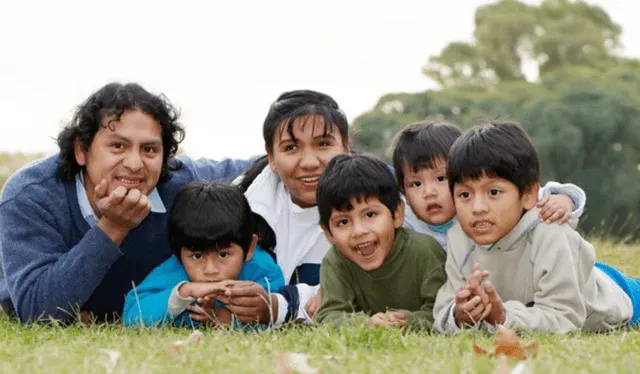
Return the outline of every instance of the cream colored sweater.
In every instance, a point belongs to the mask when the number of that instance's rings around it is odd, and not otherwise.
[[[595,248],[568,225],[540,223],[538,208],[526,213],[511,232],[491,246],[477,246],[463,231],[458,222],[448,232],[449,249],[446,263],[447,281],[438,293],[434,309],[435,329],[441,332],[456,332],[460,330],[453,319],[454,295],[466,282],[474,263],[479,263],[481,268],[490,272],[488,278],[496,288],[504,303],[506,314],[505,327],[564,333],[576,329],[599,332],[612,330],[629,321],[633,313],[631,301],[624,291],[603,272],[594,267],[595,257]],[[494,326],[486,326],[492,331]]]

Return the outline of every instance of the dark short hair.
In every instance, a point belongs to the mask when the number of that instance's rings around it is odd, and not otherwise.
[[[516,185],[521,195],[526,192],[534,183],[539,182],[540,174],[540,166],[538,154],[532,141],[518,123],[509,121],[500,121],[474,127],[463,134],[454,144],[449,155],[447,173],[450,189],[453,193],[454,184],[470,179],[478,179],[484,174],[491,177],[497,177],[505,179]]]
[[[323,118],[325,135],[332,131],[332,126],[336,126],[343,140],[343,144],[348,143],[348,122],[346,116],[333,98],[323,93],[310,90],[298,90],[282,93],[271,106],[264,121],[263,128],[263,137],[265,142],[265,146],[268,152],[272,152],[275,133],[281,125],[285,126],[281,130],[286,130],[290,136],[292,140],[296,140],[293,134],[293,125],[296,119],[303,117],[316,115]]]
[[[122,84],[118,83],[110,83],[99,89],[91,95],[77,109],[72,119],[58,135],[57,140],[60,152],[59,176],[65,180],[72,180],[82,170],[82,166],[77,163],[74,150],[74,144],[78,141],[83,150],[87,151],[100,127],[110,126],[102,122],[108,117],[113,117],[113,121],[119,121],[124,112],[128,110],[139,110],[150,116],[160,124],[162,133],[163,153],[163,162],[159,182],[166,182],[170,177],[172,171],[180,168],[181,164],[177,159],[169,160],[176,154],[179,145],[184,138],[185,133],[182,125],[179,121],[179,113],[164,95],[154,95],[135,83]]]
[[[353,209],[352,200],[359,202],[371,197],[378,198],[391,212],[393,217],[400,201],[400,191],[388,166],[383,162],[375,157],[363,154],[342,154],[336,156],[329,161],[319,180],[317,190],[317,202],[320,218],[320,224],[324,226],[330,231],[329,222],[333,210],[342,211],[349,211]]]
[[[452,145],[461,134],[461,130],[454,125],[446,122],[424,121],[413,123],[408,125],[396,135],[393,145],[393,164],[398,185],[402,192],[404,189],[404,173],[403,166],[406,165],[416,173],[423,168],[435,169],[435,163],[437,159],[448,160],[448,155]]]
[[[246,198],[239,188],[226,182],[214,181],[194,181],[183,186],[171,210],[168,223],[169,244],[179,260],[182,247],[195,251],[215,250],[228,247],[232,244],[236,244],[242,248],[246,258],[254,233],[254,225],[253,216]]]

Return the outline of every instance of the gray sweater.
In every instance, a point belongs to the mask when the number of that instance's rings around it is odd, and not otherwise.
[[[521,327],[536,330],[562,333],[578,329],[600,332],[612,330],[629,321],[633,313],[631,301],[624,291],[602,271],[594,267],[595,257],[595,248],[568,225],[544,224],[539,221],[539,208],[526,213],[511,232],[491,246],[477,246],[463,231],[458,222],[448,232],[449,249],[446,263],[447,281],[438,293],[434,309],[435,329],[441,332],[456,332],[460,330],[454,321],[453,312],[455,294],[466,282],[474,263],[480,264],[481,269],[489,271],[488,278],[496,288],[504,303],[506,314],[505,328]]]

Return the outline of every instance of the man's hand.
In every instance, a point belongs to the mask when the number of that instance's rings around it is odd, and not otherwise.
[[[314,317],[321,303],[321,295],[320,290],[316,295],[309,299],[305,305],[305,310],[309,317]]]
[[[544,198],[537,202],[536,206],[541,208],[539,215],[542,221],[548,224],[556,222],[560,224],[566,223],[569,219],[575,207],[573,201],[569,196],[559,194],[544,197]]]
[[[151,210],[151,204],[146,195],[142,194],[138,189],[132,189],[128,191],[122,186],[118,187],[108,195],[108,182],[104,179],[94,188],[95,203],[97,211],[96,213],[99,217],[98,225],[112,240],[116,245],[120,245],[130,230],[136,227],[147,217]]]
[[[269,323],[277,318],[278,312],[278,303],[275,295],[268,295],[263,287],[257,283],[249,281],[228,281],[225,296],[228,298],[227,307],[241,322],[248,323],[254,322]]]
[[[402,312],[394,311],[388,311],[385,313],[381,312],[377,313],[370,317],[369,322],[370,328],[375,328],[376,326],[389,327],[389,328],[396,327],[405,327],[407,323],[406,319],[406,315]]]
[[[497,291],[490,281],[488,281],[484,284],[484,288],[489,300],[490,312],[487,314],[486,319],[487,322],[495,326],[504,324],[506,320],[506,314],[505,310],[504,305]]]

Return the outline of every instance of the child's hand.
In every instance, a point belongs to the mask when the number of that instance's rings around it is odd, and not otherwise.
[[[560,224],[566,223],[569,219],[575,207],[572,199],[568,195],[557,195],[546,196],[535,205],[541,209],[539,215],[544,222],[548,224],[556,222]]]
[[[183,284],[182,284],[178,290],[180,296],[185,297],[191,297],[197,299],[201,299],[207,297],[215,299],[219,295],[223,295],[227,288],[226,282],[188,282]]]
[[[495,326],[504,324],[506,319],[506,314],[502,300],[497,291],[490,281],[487,281],[484,285],[484,289],[488,297],[489,301],[490,311],[486,317],[486,321],[491,324]]]
[[[321,303],[321,294],[319,290],[318,294],[309,299],[305,305],[305,310],[309,317],[313,317],[316,313]]]
[[[472,272],[467,283],[455,294],[455,301],[454,318],[457,325],[465,324],[474,325],[487,317],[491,310],[491,305],[488,296],[482,290],[480,286],[482,282],[488,275],[488,271],[480,271],[479,264],[474,264]]]
[[[227,308],[221,307],[214,307],[211,305],[191,305],[186,309],[190,311],[189,316],[193,321],[204,323],[208,323],[214,327],[216,327],[222,324],[230,324],[232,321],[232,317],[230,312]]]
[[[393,311],[389,311],[385,313],[381,312],[377,313],[370,317],[369,322],[370,328],[374,328],[377,326],[390,327],[405,327],[407,322],[406,321],[406,315],[402,312]]]

